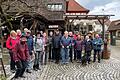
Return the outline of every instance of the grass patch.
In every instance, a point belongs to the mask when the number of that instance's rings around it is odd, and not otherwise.
[[[0,80],[6,80],[7,78],[3,75],[1,73],[0,78]]]

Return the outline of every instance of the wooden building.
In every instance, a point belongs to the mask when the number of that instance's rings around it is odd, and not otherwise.
[[[68,16],[66,15],[73,16],[86,15],[89,13],[89,10],[80,5],[79,3],[74,0],[68,0],[66,3],[66,14],[64,15]],[[75,19],[69,19],[68,21],[66,17],[66,23],[67,21],[66,26],[66,30],[71,31],[79,31],[79,25],[74,25],[74,23]]]
[[[86,14],[90,11],[89,10],[83,7],[78,3],[74,0],[6,0],[6,1],[2,3],[2,7],[3,9],[7,7],[9,8],[7,9],[6,13],[13,17],[12,18],[13,20],[11,22],[14,29],[22,28],[20,29],[22,29],[26,27],[34,31],[32,32],[34,33],[38,30],[42,30],[48,32],[53,31],[53,33],[55,29],[61,29],[59,30],[64,31],[68,25],[68,24],[64,16],[65,15],[81,15]]]
[[[109,33],[110,31],[111,44],[112,45],[116,45],[116,39],[120,39],[120,20],[114,20],[116,21],[112,21],[108,29]]]

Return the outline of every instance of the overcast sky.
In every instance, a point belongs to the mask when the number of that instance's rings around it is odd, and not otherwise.
[[[112,14],[116,16],[112,17],[111,16],[111,20],[115,20],[120,19],[120,0],[75,0],[78,2],[84,7],[90,10],[90,13],[88,14]]]

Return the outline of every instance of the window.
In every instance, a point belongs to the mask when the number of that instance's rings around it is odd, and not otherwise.
[[[54,7],[56,8],[53,9],[58,10],[59,9],[59,5],[55,5]]]
[[[51,9],[51,5],[48,5],[48,9]]]
[[[92,25],[89,25],[88,31],[92,31],[93,29]]]
[[[63,9],[63,5],[61,4],[48,4],[47,6],[48,10],[55,11],[61,11]]]
[[[57,9],[62,10],[62,5],[57,5],[60,7]]]
[[[120,30],[118,33],[118,37],[120,37]]]
[[[55,7],[54,5],[51,5],[51,9],[52,11],[56,8]]]

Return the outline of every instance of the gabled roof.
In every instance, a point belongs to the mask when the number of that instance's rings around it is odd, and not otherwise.
[[[108,31],[111,31],[120,30],[120,20],[115,20],[117,21],[112,21],[108,29]]]
[[[66,2],[66,6],[67,4],[66,8],[66,12],[69,13],[88,13],[90,11],[79,4],[79,3],[74,0],[70,0]]]

